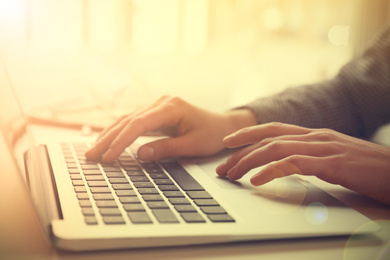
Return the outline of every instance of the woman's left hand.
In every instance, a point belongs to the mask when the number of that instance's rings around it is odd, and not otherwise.
[[[224,138],[224,145],[231,148],[246,146],[231,156],[217,168],[218,175],[227,177],[232,180],[236,180],[240,178],[250,170],[265,165],[260,171],[251,178],[251,183],[256,186],[264,184],[274,179],[294,174],[309,175],[314,175],[321,179],[330,183],[337,184],[366,195],[386,204],[390,205],[390,148],[349,136],[327,129],[313,129],[279,123],[270,123],[242,129]]]

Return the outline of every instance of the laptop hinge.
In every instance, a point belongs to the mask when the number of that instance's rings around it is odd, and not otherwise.
[[[49,223],[54,219],[63,219],[63,216],[60,203],[57,186],[56,184],[54,175],[47,149],[46,145],[40,145],[35,148],[36,149],[32,154],[38,155],[33,158],[29,158],[28,153],[31,151],[26,152],[25,158],[26,172],[26,178],[32,195],[39,199],[41,204],[43,202],[44,204],[39,206],[40,210],[45,210],[45,222]],[[40,180],[33,182],[32,178]],[[36,167],[32,166],[32,164],[38,165]],[[43,195],[35,195],[38,193]],[[33,173],[36,176],[32,176]],[[42,191],[37,191],[39,189]]]
[[[44,174],[43,176],[50,176],[50,181],[49,179],[51,185],[46,185],[42,188],[47,189],[51,189],[47,191],[51,193],[51,197],[55,200],[53,200],[54,205],[49,205],[52,210],[50,211],[55,211],[51,219],[63,219],[63,216],[60,202],[58,192],[57,186],[52,166],[46,145],[40,145],[39,147],[38,145],[38,150],[39,158],[40,158],[45,161],[40,165],[44,165],[45,170],[48,170],[48,174]]]

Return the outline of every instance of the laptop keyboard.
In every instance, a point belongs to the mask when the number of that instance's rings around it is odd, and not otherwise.
[[[84,155],[88,147],[87,143],[62,143],[62,148],[70,177],[86,223],[90,225],[107,224],[125,224],[129,222],[136,224],[171,223],[205,223],[210,222],[219,223],[236,222],[215,199],[176,161],[154,162],[144,162],[140,161],[126,150],[114,163],[104,163],[87,160]]]

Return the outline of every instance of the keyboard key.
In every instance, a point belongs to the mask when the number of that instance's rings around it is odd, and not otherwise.
[[[169,177],[164,173],[153,173],[149,175],[151,178],[155,180],[156,179],[169,179]]]
[[[145,211],[145,210],[144,206],[140,203],[136,204],[123,204],[124,209],[129,212],[130,211]]]
[[[145,168],[146,171],[150,174],[154,174],[163,173],[163,171],[159,168]]]
[[[106,172],[120,172],[122,171],[120,167],[103,167],[103,170]]]
[[[105,174],[107,175],[106,176],[109,178],[114,178],[119,177],[117,178],[124,177],[124,174],[121,172],[109,172]]]
[[[126,184],[130,182],[125,178],[109,178],[109,182],[112,184]]]
[[[226,214],[211,214],[207,215],[209,219],[213,222],[235,222],[235,221],[230,215]]]
[[[70,174],[70,178],[73,180],[82,180],[82,176],[78,173],[76,174]]]
[[[153,183],[149,182],[135,182],[134,185],[136,188],[154,188],[154,187]]]
[[[174,185],[173,181],[169,179],[157,179],[153,181],[155,182],[154,183],[157,185]]]
[[[93,193],[111,193],[111,190],[107,187],[91,187],[90,190]]]
[[[132,223],[137,224],[149,224],[153,223],[151,219],[147,213],[145,212],[133,211],[135,212],[128,212],[128,215]]]
[[[87,181],[105,181],[105,179],[103,175],[86,175],[85,177]]]
[[[140,164],[146,169],[157,169],[155,168],[159,169],[159,166],[154,162],[141,162]]]
[[[72,182],[73,186],[84,186],[84,181],[82,180],[73,180]]]
[[[160,223],[179,223],[179,221],[170,209],[154,209],[152,211],[154,215]]]
[[[118,167],[119,165],[119,163],[115,161],[113,162],[100,162],[100,164],[104,167],[102,168],[109,167]]]
[[[103,222],[106,224],[124,224],[126,223],[122,216],[103,216]]]
[[[98,165],[81,165],[82,170],[97,170],[99,169]]]
[[[95,216],[95,214],[93,208],[82,208],[82,212],[84,216]]]
[[[78,165],[75,163],[71,163],[67,164],[67,168],[69,169],[72,168],[78,168]]]
[[[93,194],[93,198],[96,200],[114,200],[114,198],[112,194],[110,193],[103,193],[99,194]]]
[[[123,160],[120,159],[120,162],[122,166],[137,166],[139,169],[138,163],[133,159],[125,160],[121,159]]]
[[[184,197],[184,194],[182,192],[178,191],[163,191],[163,193],[167,198],[178,197]]]
[[[142,169],[137,165],[130,165],[128,166],[123,166],[124,170],[127,171],[139,171]]]
[[[148,177],[144,175],[145,176],[130,176],[130,180],[133,182],[149,182],[149,178]]]
[[[83,170],[84,175],[100,175],[102,174],[100,170]]]
[[[144,195],[141,197],[145,200],[143,201],[164,201],[163,197],[160,195]]]
[[[89,197],[87,193],[78,193],[76,194],[78,199],[81,200],[89,199]]]
[[[101,201],[96,201],[96,203],[97,207],[102,208],[116,208],[117,206],[117,204],[115,200],[99,200]]]
[[[174,185],[161,185],[157,187],[162,191],[179,191],[179,188]]]
[[[87,181],[88,185],[91,187],[106,187],[108,186],[106,182],[107,181]]]
[[[119,209],[117,208],[100,208],[99,211],[102,216],[121,216],[121,213]]]
[[[72,169],[68,169],[69,174],[79,174],[80,173],[79,169],[73,168]]]
[[[85,186],[76,186],[74,187],[75,191],[76,192],[78,193],[83,192],[87,192],[87,190]]]
[[[192,212],[190,213],[182,213],[181,215],[184,220],[188,223],[204,223],[206,222],[200,214],[196,212]]]
[[[112,187],[116,190],[132,190],[132,186],[129,184],[112,184]]]
[[[159,193],[156,188],[139,188],[138,191],[141,195],[152,194],[159,194]]]
[[[85,220],[86,224],[90,225],[94,225],[98,224],[96,217],[92,216],[88,216],[84,218],[86,219]]]
[[[140,199],[136,196],[131,196],[133,197],[119,197],[120,202],[124,204],[133,203],[140,203]]]
[[[128,171],[125,173],[129,176],[145,176],[145,173],[142,171]]]
[[[191,204],[189,200],[185,198],[169,198],[169,202],[173,205],[186,205]]]
[[[206,191],[188,191],[187,194],[191,199],[212,199],[212,196]]]
[[[150,201],[152,202],[147,202],[148,207],[151,209],[169,209],[169,208],[168,204],[164,201]]]
[[[185,212],[197,212],[197,211],[194,206],[190,205],[175,205],[174,207],[176,210],[177,211],[180,213]]]
[[[219,204],[216,200],[212,199],[198,199],[194,200],[194,201],[196,205],[201,207],[202,206],[219,206]]]
[[[121,197],[126,196],[136,196],[136,192],[133,190],[117,190],[116,192],[117,196]]]
[[[90,201],[91,200],[79,200],[79,203],[80,207],[84,208],[85,207],[92,207],[92,205]]]
[[[204,190],[202,186],[177,162],[161,162],[161,164],[164,168],[178,184],[184,191],[200,190]]]
[[[201,210],[206,214],[224,214],[228,213],[221,207],[219,206],[204,206],[206,207],[201,207]]]

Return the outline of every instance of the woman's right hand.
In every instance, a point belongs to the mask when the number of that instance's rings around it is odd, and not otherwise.
[[[183,156],[205,156],[214,154],[224,149],[223,138],[239,129],[256,124],[256,119],[254,115],[250,110],[244,109],[233,110],[225,113],[216,113],[205,110],[192,105],[176,97],[168,97],[166,96],[159,99],[150,106],[139,111],[134,112],[122,117],[113,124],[102,131],[94,145],[85,154],[87,158],[95,160],[100,159],[105,162],[110,162],[114,160],[130,145],[139,137],[149,132],[168,127],[173,127],[176,133],[174,136],[145,144],[139,148],[138,153],[139,159],[147,161],[158,160],[170,157]]]

